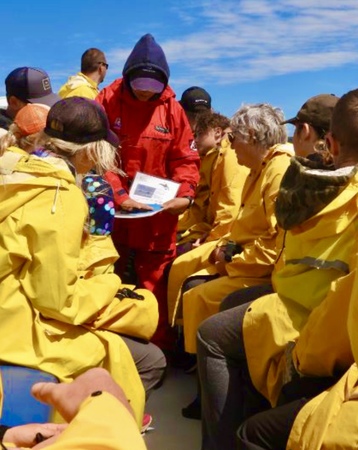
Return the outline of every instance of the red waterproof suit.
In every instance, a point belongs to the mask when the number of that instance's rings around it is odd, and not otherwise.
[[[112,130],[118,135],[121,145],[119,156],[119,165],[129,177],[122,177],[112,173],[106,175],[113,188],[115,201],[117,206],[127,199],[129,187],[137,171],[173,180],[181,183],[177,197],[195,196],[195,190],[199,177],[199,157],[192,145],[193,137],[184,111],[176,100],[173,91],[168,85],[157,100],[141,102],[134,97],[121,78],[102,90],[97,99],[104,107],[107,113]],[[138,282],[138,286],[147,288],[155,294],[159,303],[160,317],[159,326],[154,341],[163,348],[168,347],[164,341],[164,329],[168,321],[167,315],[166,280],[163,274],[166,265],[175,258],[176,229],[178,217],[165,212],[150,217],[139,219],[116,219],[115,229],[112,236],[120,255],[119,272],[122,278],[127,269],[129,253],[134,254],[134,264]]]

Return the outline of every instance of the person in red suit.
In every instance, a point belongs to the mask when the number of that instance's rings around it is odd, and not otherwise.
[[[150,209],[149,206],[135,201],[129,197],[129,189],[137,171],[181,183],[176,198],[163,204],[163,211],[150,217],[127,220],[117,218],[112,236],[120,256],[116,269],[123,281],[148,289],[154,293],[158,301],[159,309],[159,325],[152,341],[163,349],[171,350],[174,342],[173,332],[168,325],[166,268],[176,256],[176,234],[178,215],[191,205],[199,177],[199,157],[193,141],[193,136],[185,113],[168,83],[170,73],[165,54],[152,35],[146,34],[136,44],[124,65],[123,78],[118,79],[100,92],[96,100],[106,109],[111,128],[119,136],[118,162],[123,174],[107,173],[106,177],[113,189],[116,209],[129,211]]]

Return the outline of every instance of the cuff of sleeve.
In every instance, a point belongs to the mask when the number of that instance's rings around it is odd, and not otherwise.
[[[177,195],[177,197],[191,196],[190,197],[194,198],[195,194],[195,186],[187,182],[184,182],[180,185]]]
[[[129,199],[129,195],[127,194],[125,190],[121,190],[117,192],[114,192],[114,200],[116,205],[119,206],[125,201],[128,199]]]

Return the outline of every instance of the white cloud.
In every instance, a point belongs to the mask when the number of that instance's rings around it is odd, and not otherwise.
[[[205,82],[215,82],[219,84],[230,84],[242,81],[263,79],[272,76],[304,71],[316,71],[358,61],[358,51],[356,47],[358,40],[358,30],[356,18],[358,17],[358,2],[354,0],[325,0],[324,6],[317,6],[317,1],[309,0],[218,0],[189,1],[183,0],[174,6],[179,26],[170,30],[170,38],[159,41],[164,49],[171,67],[176,74],[176,81],[180,80],[185,84],[198,77]],[[120,72],[131,48],[120,48],[111,50],[108,56],[116,69]]]

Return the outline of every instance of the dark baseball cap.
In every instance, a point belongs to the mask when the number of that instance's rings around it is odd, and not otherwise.
[[[296,124],[297,122],[302,123],[306,123],[317,129],[328,131],[330,128],[330,123],[333,110],[339,98],[333,94],[322,94],[309,98],[302,106],[296,116],[281,123],[284,124]]]
[[[185,111],[196,112],[203,111],[211,109],[211,97],[208,92],[204,89],[197,86],[194,86],[189,88],[184,91],[181,98],[179,102]]]
[[[47,117],[46,126],[44,130],[47,135],[69,142],[85,144],[101,140],[105,140],[115,147],[119,147],[119,139],[115,133],[111,131],[106,113],[103,107],[96,101],[81,97],[74,96],[63,99],[55,103],[51,108]]]
[[[9,74],[5,80],[6,92],[7,97],[14,96],[25,102],[45,104],[51,107],[56,102],[61,98],[58,95],[53,93],[49,77],[47,73],[41,69],[29,67],[21,67],[15,69]]]

